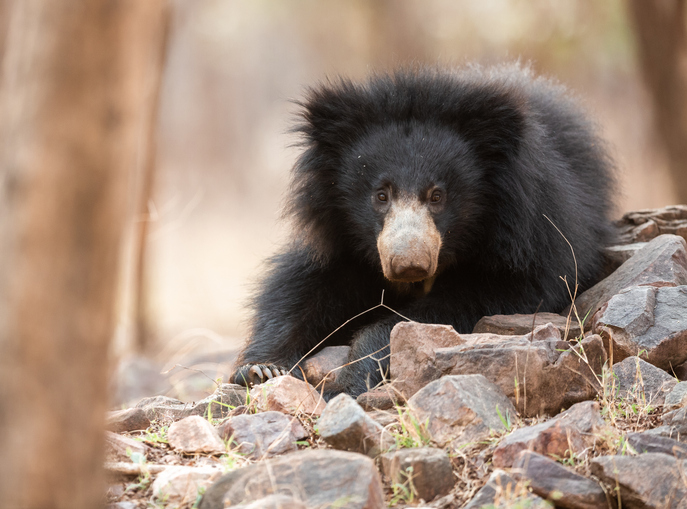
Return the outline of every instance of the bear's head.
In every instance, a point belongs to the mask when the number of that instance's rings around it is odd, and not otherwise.
[[[295,129],[304,136],[304,151],[294,169],[293,193],[290,208],[306,242],[318,257],[351,256],[366,260],[381,268],[386,278],[395,282],[415,282],[431,279],[441,268],[478,255],[482,237],[497,213],[492,181],[510,170],[510,162],[517,156],[524,127],[521,101],[512,92],[487,84],[477,87],[467,83],[457,85],[452,75],[428,72],[425,80],[401,72],[393,75],[376,77],[361,86],[345,80],[311,89],[307,100],[301,103],[303,122]]]

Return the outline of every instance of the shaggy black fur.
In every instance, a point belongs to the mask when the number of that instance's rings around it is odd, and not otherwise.
[[[570,303],[562,275],[573,285],[576,271],[570,248],[545,215],[558,227],[575,249],[581,290],[594,283],[602,267],[601,249],[609,237],[608,217],[613,184],[611,163],[595,131],[563,87],[516,65],[485,69],[473,67],[456,72],[422,70],[375,76],[362,85],[343,80],[311,89],[302,105],[302,122],[296,129],[304,137],[304,150],[293,171],[293,186],[288,209],[295,220],[297,234],[292,244],[275,257],[254,301],[255,314],[250,338],[240,357],[236,381],[240,383],[253,363],[292,368],[306,352],[351,317],[378,304],[384,289],[384,303],[417,322],[450,324],[459,332],[468,334],[481,316],[496,314],[531,313],[538,310],[558,312]],[[447,204],[432,216],[442,238],[438,274],[428,294],[423,291],[424,283],[392,283],[383,277],[376,240],[384,225],[384,214],[375,208],[373,196],[382,185],[417,196],[433,185],[443,190]],[[324,346],[351,344],[351,361],[379,350],[373,357],[345,368],[338,377],[342,390],[355,396],[380,382],[379,364],[386,370],[390,330],[401,318],[382,307],[355,320],[328,339]],[[297,367],[291,374],[301,377]]]

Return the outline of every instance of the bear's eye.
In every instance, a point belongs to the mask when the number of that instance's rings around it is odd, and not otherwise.
[[[384,192],[378,192],[376,196],[378,201],[382,202],[386,202],[388,201],[388,197],[386,193]]]
[[[437,190],[434,190],[430,198],[430,202],[433,203],[439,203],[442,199],[442,195],[441,191]]]

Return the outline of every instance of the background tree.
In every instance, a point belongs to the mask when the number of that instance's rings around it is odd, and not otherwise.
[[[637,49],[642,76],[653,101],[655,127],[659,142],[664,146],[668,161],[668,165],[676,190],[679,203],[687,203],[687,44],[685,0],[628,0],[630,16],[636,29]]]
[[[145,167],[148,131],[153,120],[155,88],[159,74],[166,1],[16,0],[2,5],[9,12],[0,85],[0,265],[0,495],[0,508],[92,508],[103,504],[102,447],[102,424],[107,403],[108,345],[114,330],[114,307],[122,233],[134,205],[127,202]]]

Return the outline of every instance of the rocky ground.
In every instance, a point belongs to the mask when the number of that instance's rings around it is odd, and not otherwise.
[[[161,396],[143,399],[135,407],[112,412],[108,418],[107,449],[110,484],[107,496],[110,509],[127,509],[151,507],[285,509],[427,507],[687,508],[687,380],[687,343],[687,205],[630,213],[617,223],[620,245],[608,248],[608,277],[576,298],[576,306],[561,315],[549,314],[484,317],[470,334],[458,334],[449,326],[404,322],[397,325],[391,335],[391,382],[353,399],[343,394],[325,404],[319,394],[324,382],[336,379],[336,369],[347,359],[347,347],[329,347],[308,361],[305,371],[309,384],[286,375],[250,389],[223,383],[205,400],[189,404]]]

